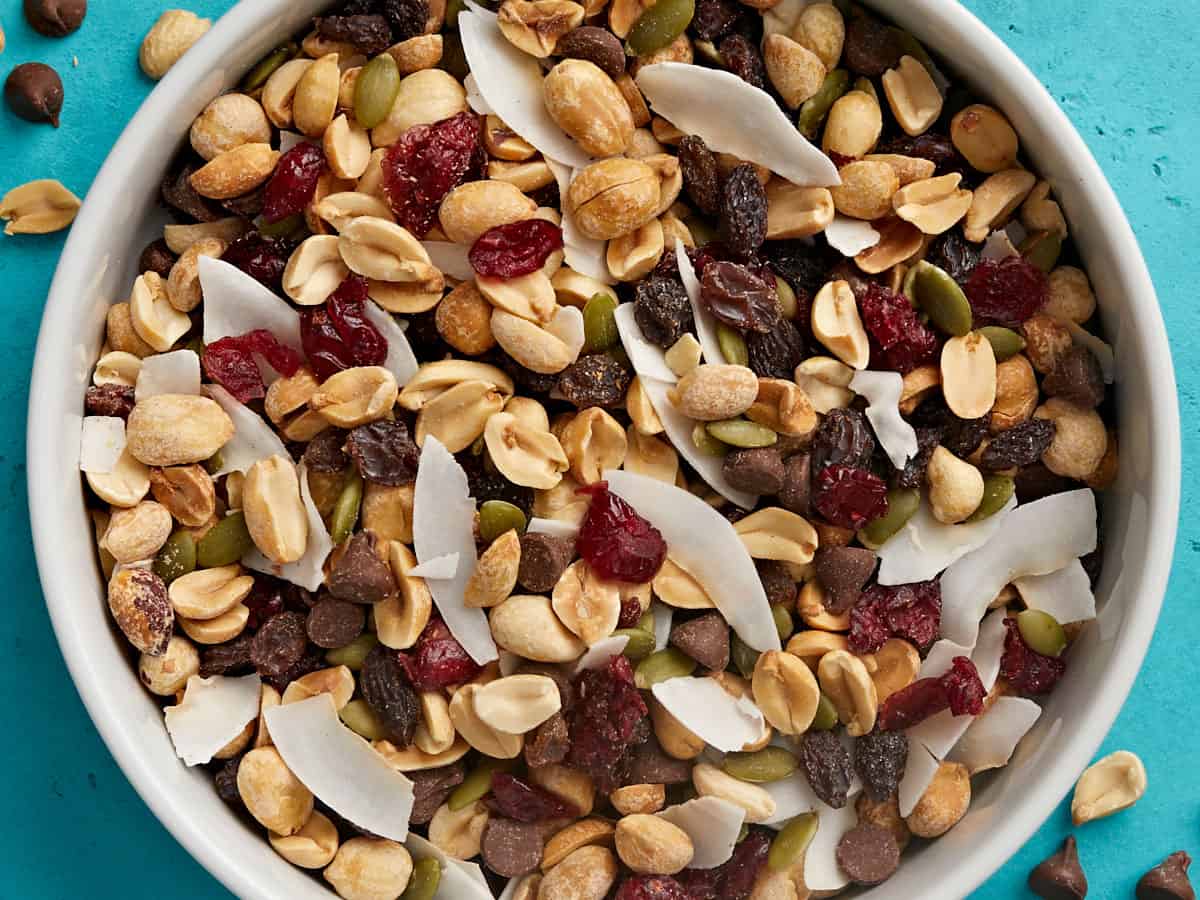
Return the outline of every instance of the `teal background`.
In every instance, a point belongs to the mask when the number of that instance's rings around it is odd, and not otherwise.
[[[92,727],[66,672],[42,602],[28,533],[24,441],[28,379],[43,302],[62,247],[63,235],[0,238],[0,552],[7,589],[0,603],[0,712],[7,737],[0,762],[0,898],[221,898],[229,895],[170,838],[131,789]],[[1183,510],[1200,501],[1195,474],[1200,356],[1195,311],[1200,270],[1196,239],[1200,184],[1195,162],[1200,136],[1200,68],[1194,46],[1195,21],[1176,0],[1058,0],[968,0],[967,4],[1026,61],[1070,116],[1111,180],[1139,237],[1156,284],[1171,338],[1185,424]],[[1200,587],[1200,524],[1185,515],[1176,548],[1174,573],[1158,632],[1136,686],[1102,752],[1128,748],[1145,759],[1151,787],[1135,809],[1077,830],[1092,897],[1131,897],[1137,876],[1168,853],[1181,848],[1200,854],[1200,730],[1193,691],[1200,682],[1200,623],[1193,606]],[[137,45],[147,27],[168,4],[165,0],[94,0],[83,30],[62,41],[41,38],[25,25],[18,0],[0,0],[0,21],[7,33],[7,48],[0,57],[2,77],[19,62],[38,60],[54,65],[64,77],[66,97],[61,130],[29,125],[0,109],[0,194],[34,177],[56,177],[81,197],[123,127],[152,86],[136,66]],[[1030,868],[1055,849],[1072,827],[1065,802],[1026,846],[975,896],[983,900],[1030,896],[1023,883]],[[231,0],[188,0],[191,10],[214,18],[232,5]]]

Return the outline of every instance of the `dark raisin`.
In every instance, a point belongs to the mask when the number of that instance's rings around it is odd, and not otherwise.
[[[528,516],[532,513],[533,499],[533,489],[516,485],[485,466],[481,458],[465,452],[456,457],[467,474],[470,490],[470,495],[480,504],[488,500],[502,500],[518,507]]]
[[[203,197],[192,188],[189,177],[199,168],[195,163],[187,162],[178,169],[168,173],[161,185],[161,195],[164,202],[187,217],[198,222],[212,222],[223,217],[223,213],[216,204]]]
[[[559,763],[564,760],[569,749],[569,732],[566,720],[561,712],[557,712],[534,729],[527,737],[524,748],[524,758],[530,768]]]
[[[835,732],[810,730],[801,737],[799,745],[801,767],[815,794],[826,804],[836,809],[845,807],[852,773],[851,759],[848,752]]]
[[[670,348],[685,333],[694,329],[693,311],[684,287],[676,280],[659,276],[653,276],[639,283],[635,290],[634,318],[646,340],[664,349]]]
[[[390,24],[383,15],[358,14],[319,17],[316,21],[317,32],[329,41],[351,43],[361,54],[373,56],[388,48],[392,44]]]
[[[375,546],[375,536],[370,532],[363,531],[352,535],[327,577],[328,588],[333,597],[355,603],[376,604],[396,590],[390,567],[380,559]]]
[[[597,353],[583,356],[564,370],[558,378],[558,390],[565,399],[581,410],[590,407],[615,408],[622,404],[633,375],[630,370],[607,354]]]
[[[993,437],[983,452],[980,461],[981,468],[988,471],[997,471],[1015,467],[1024,467],[1039,462],[1043,454],[1053,441],[1056,431],[1055,423],[1051,420],[1034,418],[1001,432]]]
[[[736,165],[725,180],[721,190],[721,201],[719,215],[719,228],[721,240],[738,257],[747,258],[753,255],[765,241],[767,225],[767,201],[765,189],[759,180],[754,166],[745,163]]]
[[[766,91],[767,83],[765,65],[755,43],[742,34],[735,33],[723,38],[718,45],[718,50],[727,69],[751,85]]]
[[[380,420],[353,428],[346,441],[346,449],[364,479],[381,485],[398,486],[415,482],[420,451],[410,436],[408,427],[402,421],[390,420]]]
[[[163,239],[159,239],[145,246],[140,256],[138,264],[138,272],[154,271],[163,278],[167,278],[177,258]]]
[[[903,469],[898,470],[896,477],[896,485],[903,488],[918,488],[924,483],[926,471],[933,452],[941,440],[942,436],[942,429],[935,427],[920,427],[914,429],[917,437],[918,449],[916,454],[908,459]]]
[[[764,246],[763,252],[772,270],[789,284],[797,294],[798,300],[803,293],[807,305],[829,278],[831,270],[842,258],[840,254],[825,245],[814,246],[798,240],[768,241]]]
[[[375,0],[371,8],[383,14],[391,27],[393,44],[423,34],[429,17],[429,7],[426,0]]]
[[[957,150],[947,134],[931,131],[914,137],[901,135],[883,143],[877,152],[897,154],[925,159],[934,163],[936,176],[956,173],[961,174],[967,182],[964,187],[969,186],[973,177],[973,170]],[[967,244],[962,237],[960,227],[945,233],[931,244],[932,262],[958,278],[956,273],[942,265],[938,251],[934,247],[946,247],[951,250],[955,259],[970,260],[968,269],[978,262],[981,247]]]
[[[855,468],[866,468],[875,449],[875,441],[865,415],[856,409],[838,408],[830,411],[822,421],[815,434],[812,443],[812,473],[818,473],[828,465],[843,465]]]
[[[695,11],[689,27],[698,39],[709,41],[715,41],[729,33],[741,18],[742,6],[733,0],[698,0],[695,5]]]
[[[303,459],[309,470],[326,474],[341,473],[350,465],[350,458],[343,449],[347,438],[346,432],[337,428],[327,428],[314,437],[305,447]]]
[[[378,719],[383,737],[399,748],[405,748],[411,744],[420,716],[420,703],[417,693],[410,684],[406,670],[399,660],[396,652],[380,645],[372,649],[364,661],[359,676],[359,684],[363,697]]]
[[[558,39],[554,49],[555,55],[565,58],[583,59],[591,62],[597,66],[611,78],[615,80],[625,73],[626,65],[626,54],[620,40],[611,32],[605,28],[589,25],[584,25],[573,29]]]
[[[796,598],[798,588],[787,567],[784,563],[774,560],[755,560],[755,566],[761,583],[770,605],[780,605],[789,606],[793,604]]]
[[[331,649],[344,647],[360,635],[365,623],[365,612],[362,606],[331,597],[323,597],[309,612],[306,627],[309,640],[320,648]]]
[[[705,265],[701,279],[701,298],[713,316],[723,323],[741,331],[769,332],[781,318],[775,283],[766,279],[760,274],[741,264],[720,260]]]
[[[1042,384],[1043,393],[1049,396],[1059,397],[1081,407],[1094,410],[1103,401],[1105,390],[1102,370],[1095,356],[1088,348],[1081,345],[1074,345],[1060,358],[1054,370],[1045,377]]]
[[[846,65],[857,74],[872,77],[880,76],[898,64],[903,51],[896,30],[878,19],[861,11],[847,22],[843,58]]]
[[[926,256],[926,260],[944,270],[961,285],[965,284],[980,258],[980,251],[978,246],[967,241],[959,229],[955,228],[936,238],[931,244]]]
[[[908,739],[906,735],[894,732],[885,732],[876,730],[856,739],[854,743],[854,766],[867,791],[875,802],[884,802],[896,792],[905,771],[908,752]]]
[[[969,420],[959,419],[948,407],[942,397],[938,395],[928,399],[918,406],[910,418],[913,425],[918,428],[935,428],[941,431],[941,445],[960,458],[967,458],[978,449],[989,429],[989,416]]]
[[[514,382],[528,393],[535,394],[548,395],[557,385],[558,375],[538,373],[522,365],[502,350],[496,350],[493,355],[496,363],[508,374],[513,378]]]
[[[216,773],[214,777],[214,782],[217,794],[222,801],[233,810],[244,813],[245,809],[237,784],[237,777],[242,757],[237,756],[226,761]]]
[[[465,780],[465,766],[461,761],[447,766],[405,773],[413,783],[414,802],[409,822],[414,825],[427,825],[436,812],[446,801],[452,790]]]
[[[262,213],[266,194],[266,185],[264,184],[244,195],[220,201],[222,207],[234,215],[248,219],[254,219]]]
[[[745,337],[748,353],[748,366],[761,378],[793,379],[796,368],[805,358],[805,340],[799,329],[791,320],[781,318],[771,330],[766,332],[748,332]]]
[[[304,655],[307,648],[306,616],[298,612],[286,611],[273,616],[263,624],[254,636],[250,649],[250,658],[258,673],[264,678],[279,679],[285,676]]]
[[[678,157],[685,190],[697,209],[706,215],[715,216],[719,213],[721,198],[720,175],[716,156],[707,146],[701,136],[689,135],[682,138],[678,146]]]
[[[131,386],[116,384],[105,384],[87,387],[85,398],[85,409],[88,415],[111,417],[126,419],[132,411],[135,403],[135,389]]]
[[[237,675],[249,672],[253,666],[251,658],[252,634],[244,632],[230,641],[204,648],[201,652],[200,676],[206,678],[215,675]]]
[[[775,494],[781,490],[784,483],[786,471],[784,463],[778,451],[773,448],[736,449],[728,453],[723,460],[722,473],[731,486],[736,489],[757,495],[766,495]]]
[[[1016,495],[1019,503],[1028,503],[1041,498],[1070,490],[1077,487],[1077,483],[1070,479],[1053,473],[1042,464],[1038,463],[1020,469],[1015,478]]]
[[[292,245],[284,239],[267,237],[257,232],[250,232],[233,241],[222,256],[222,260],[234,266],[278,294],[282,294],[282,277],[293,249]]]

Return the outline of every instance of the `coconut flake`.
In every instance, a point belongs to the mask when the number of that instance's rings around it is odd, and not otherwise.
[[[682,676],[656,683],[652,688],[655,698],[682,724],[708,744],[723,752],[735,752],[759,739],[763,733],[763,717],[756,705],[747,698],[732,696],[713,679],[705,677]]]
[[[314,795],[344,819],[376,835],[403,843],[408,836],[408,824],[414,799],[412,782],[393,767],[366,741],[341,723],[331,693],[322,693],[308,699],[271,708],[263,713],[273,743],[289,769]]]
[[[455,552],[436,557],[414,567],[407,573],[409,576],[427,579],[450,579],[454,577],[458,570],[459,553]]]
[[[537,59],[520,50],[503,36],[498,26],[497,15],[470,1],[458,18],[458,28],[465,57],[482,101],[514,131],[546,156],[574,167],[586,166],[590,158],[554,121],[547,111],[543,98],[543,73]]]
[[[117,465],[126,446],[126,436],[125,421],[118,417],[96,416],[87,416],[82,419],[80,442],[79,469],[85,473],[102,474],[112,473]]]
[[[663,350],[650,342],[645,338],[635,318],[635,303],[625,303],[617,306],[614,313],[614,317],[622,344],[636,373],[644,380],[652,379],[672,386],[677,380],[675,375],[667,365]],[[690,443],[690,426],[688,432],[688,443]]]
[[[827,243],[847,258],[851,258],[878,244],[881,239],[880,233],[868,222],[837,214],[824,231]]]
[[[280,155],[285,154],[300,144],[309,142],[307,137],[301,134],[291,131],[280,131],[279,138],[280,145],[279,149]]]
[[[899,532],[887,541],[876,551],[881,563],[877,578],[881,585],[896,585],[930,580],[957,560],[987,543],[998,531],[1017,504],[1015,496],[993,515],[979,522],[950,525],[939,522],[933,516],[927,501],[923,501],[916,512]]]
[[[830,186],[842,183],[833,162],[804,137],[768,94],[727,71],[674,62],[665,62],[642,67],[635,80],[653,110],[685,133],[699,135],[713,151],[730,153],[745,161],[757,163],[799,186]]]
[[[668,644],[673,618],[673,608],[658,600],[653,600],[650,609],[653,618],[655,642],[655,650],[665,649]]]
[[[368,302],[364,307],[365,316],[377,329],[386,340],[388,348],[387,356],[383,365],[395,376],[398,386],[402,387],[407,384],[416,373],[419,367],[419,363],[406,337],[404,330],[392,315],[373,302]]]
[[[421,241],[422,245],[433,265],[439,269],[442,273],[460,281],[467,281],[474,278],[475,272],[469,261],[469,255],[470,246],[446,241]]]
[[[898,406],[903,389],[903,379],[900,373],[862,370],[856,372],[850,383],[850,389],[865,397],[869,404],[866,414],[880,443],[897,469],[903,469],[909,459],[916,455],[919,448],[915,430],[902,416]]]
[[[805,774],[799,770],[785,778],[760,785],[775,800],[775,813],[762,824],[781,830],[794,816],[809,812],[818,811],[825,805],[814,793]],[[780,739],[775,745],[795,754],[796,746]]]
[[[1089,349],[1096,358],[1100,366],[1105,384],[1112,384],[1115,380],[1116,367],[1114,350],[1111,345],[1074,322],[1066,319],[1058,319],[1071,334],[1074,342]]]
[[[1095,602],[1089,578],[1080,561],[1076,559],[1058,571],[1043,575],[1023,577],[1014,580],[1013,584],[1028,608],[1040,610],[1049,614],[1062,624],[1091,620],[1096,617]]]
[[[567,266],[577,272],[607,284],[614,284],[615,280],[607,266],[605,241],[589,238],[581,232],[573,212],[567,203],[562,203],[561,224],[564,247],[564,261]],[[565,198],[574,175],[572,167],[546,156],[545,161],[555,177],[561,197]]]
[[[1005,230],[1001,229],[991,233],[986,240],[981,252],[981,258],[989,260],[998,261],[1014,256],[1018,257],[1019,253]]]
[[[932,781],[940,764],[920,743],[910,740],[904,775],[900,782],[898,795],[900,816],[906,817],[911,813]]]
[[[473,111],[480,115],[495,115],[494,111],[481,94],[479,90],[477,81],[472,73],[468,73],[463,82],[466,93],[467,103]]]
[[[629,639],[626,635],[614,636],[601,639],[587,649],[575,665],[573,674],[577,675],[584,670],[602,668],[612,659],[623,653]]]
[[[267,558],[255,547],[242,558],[242,564],[252,570],[275,576],[311,591],[317,591],[324,583],[324,564],[334,546],[329,533],[312,497],[308,481],[306,465],[302,462],[297,468],[301,497],[307,514],[308,530],[305,553],[297,561],[283,565],[277,564]]]
[[[235,428],[234,436],[220,449],[222,465],[214,475],[221,475],[236,471],[245,473],[256,461],[278,455],[291,460],[290,454],[277,434],[260,416],[238,401],[224,388],[218,385],[204,385],[203,392],[217,403],[230,416]]]
[[[135,399],[137,403],[149,397],[162,394],[177,394],[196,395],[200,393],[201,383],[200,357],[192,350],[184,349],[151,356],[144,359],[137,378],[135,390]]]
[[[405,844],[413,858],[418,861],[431,858],[438,861],[441,873],[438,888],[433,896],[434,900],[468,900],[473,897],[482,900],[492,900],[492,895],[482,871],[478,864],[462,861],[449,856],[429,840],[415,833],[410,833]]]
[[[218,675],[206,679],[194,674],[188,679],[182,703],[165,709],[165,724],[177,754],[189,766],[208,764],[215,754],[237,737],[249,722],[256,718],[260,709],[261,680],[257,673],[243,677],[233,678]]]
[[[780,640],[766,595],[754,564],[737,533],[727,519],[701,499],[682,489],[651,478],[620,470],[607,470],[604,474],[612,491],[635,507],[637,511],[661,532],[675,560],[699,581],[725,619],[743,641],[753,649],[764,651],[781,649]]]
[[[694,853],[688,868],[699,869],[713,869],[729,860],[737,841],[745,816],[745,810],[729,801],[713,796],[703,796],[670,807],[656,814],[661,818],[680,828],[691,838],[694,849]]]
[[[1041,707],[1035,702],[1026,698],[1003,696],[995,699],[985,712],[976,717],[949,756],[950,760],[965,765],[971,775],[990,769],[1002,767],[1008,763],[1016,747],[1040,717]]]
[[[426,582],[448,629],[476,663],[482,666],[499,657],[484,610],[465,607],[464,590],[477,561],[474,536],[475,502],[470,496],[466,472],[437,438],[427,435],[422,449],[414,488],[413,509],[413,543],[418,562],[424,564],[440,556],[457,552],[460,563],[453,578]]]
[[[560,520],[535,517],[530,519],[527,529],[527,533],[540,533],[574,540],[578,536],[579,524]]]
[[[922,662],[917,675],[917,679],[936,678],[950,670],[954,658],[958,656],[970,657],[972,653],[972,648],[963,646],[947,639],[940,639],[933,644]]]
[[[265,329],[284,345],[303,353],[300,331],[300,316],[291,306],[256,280],[231,264],[212,257],[200,256],[198,260],[198,271],[204,299],[203,308],[203,337],[206,344],[212,343],[224,337],[237,337],[258,329]]]
[[[854,803],[848,802],[842,809],[834,809],[823,804],[818,814],[818,828],[804,856],[804,884],[811,891],[840,891],[850,883],[836,859],[836,849],[844,834],[857,825],[857,814]]]
[[[980,620],[988,605],[1005,585],[1017,578],[1054,572],[1095,549],[1097,540],[1095,496],[1090,489],[1084,488],[1050,496],[1019,506],[1008,516],[1006,527],[984,545],[950,565],[941,577],[942,597],[941,635],[962,644],[974,646]]]
[[[704,361],[710,364],[724,364],[726,360],[720,346],[717,335],[718,326],[715,318],[706,305],[702,302],[700,282],[682,241],[677,239],[675,245],[675,252],[680,277],[692,307],[695,325]]]

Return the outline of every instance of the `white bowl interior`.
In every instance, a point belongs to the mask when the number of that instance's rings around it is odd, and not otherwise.
[[[1039,83],[993,35],[953,0],[875,0],[872,5],[911,31],[1012,118],[1033,166],[1053,183],[1095,287],[1108,336],[1118,350],[1121,475],[1104,502],[1105,571],[1098,591],[1101,615],[1072,652],[1070,671],[1009,767],[976,783],[970,814],[943,839],[906,855],[898,874],[868,897],[962,897],[984,880],[1040,825],[1099,746],[1131,686],[1153,631],[1170,564],[1179,500],[1179,430],[1172,367],[1152,285],[1125,217],[1085,146]],[[43,588],[64,656],[90,714],[120,766],[156,815],[201,863],[240,897],[328,900],[332,893],[273,853],[262,834],[241,824],[218,799],[207,774],[188,770],[177,760],[163,727],[161,711],[138,682],[125,645],[110,624],[77,467],[77,434],[83,397],[100,344],[106,307],[128,294],[140,250],[163,223],[155,202],[158,183],[193,119],[214,95],[234,84],[253,63],[327,4],[328,0],[256,0],[237,5],[158,87],[128,128],[101,171],[74,226],[50,294],[39,338],[29,413],[29,490],[34,537]]]

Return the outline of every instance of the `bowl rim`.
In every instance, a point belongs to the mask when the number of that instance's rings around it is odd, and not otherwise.
[[[39,331],[31,380],[27,433],[27,485],[35,554],[43,593],[60,648],[76,688],[98,732],[123,773],[160,822],[215,877],[238,896],[265,896],[263,882],[234,866],[199,819],[187,816],[152,766],[143,763],[129,729],[124,726],[100,680],[93,677],[85,643],[70,621],[70,593],[65,568],[54,552],[62,515],[53,488],[59,457],[37,450],[61,440],[61,422],[38,413],[62,380],[61,353],[79,327],[73,311],[86,291],[86,273],[64,261],[94,255],[94,244],[103,242],[105,211],[117,204],[126,175],[137,163],[142,134],[153,131],[177,99],[220,65],[224,48],[263,29],[272,29],[284,2],[237,2],[151,92],[124,130],[98,172],[65,245],[47,299]],[[1159,389],[1149,393],[1157,461],[1147,477],[1146,493],[1155,499],[1154,516],[1144,527],[1163,538],[1151,544],[1136,591],[1139,600],[1097,690],[1087,727],[1071,736],[1049,767],[1053,772],[1046,785],[990,833],[989,840],[942,884],[963,897],[998,869],[1039,828],[1105,739],[1131,688],[1148,649],[1167,586],[1176,537],[1181,487],[1181,447],[1177,389],[1165,326],[1150,275],[1135,236],[1109,182],[1074,126],[1038,79],[1006,44],[960,3],[949,0],[910,0],[910,15],[927,15],[984,58],[1004,64],[1009,88],[1028,100],[1030,115],[1055,134],[1100,215],[1092,227],[1124,251],[1121,265],[1125,278],[1136,288],[1123,302],[1137,321],[1136,335],[1147,357],[1162,361],[1163,369],[1155,375]]]

